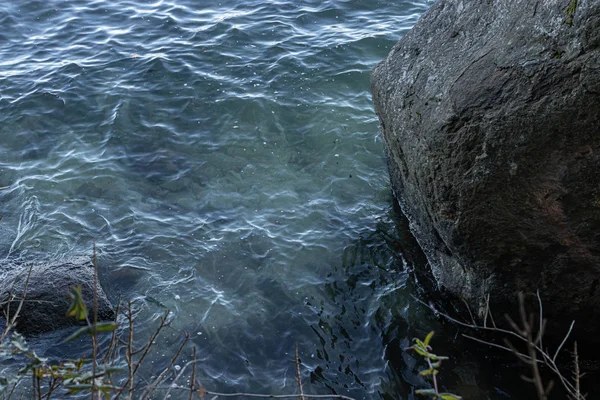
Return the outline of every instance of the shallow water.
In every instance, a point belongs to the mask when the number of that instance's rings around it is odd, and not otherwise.
[[[413,338],[439,325],[413,301],[405,251],[412,252],[407,230],[396,228],[385,159],[369,91],[370,71],[428,7],[431,1],[211,1],[20,0],[0,3],[0,186],[11,186],[0,194],[2,205],[2,256],[55,259],[75,254],[90,254],[94,242],[99,250],[101,278],[110,298],[135,298],[139,308],[142,338],[167,307],[176,317],[145,372],[149,376],[164,368],[187,330],[202,360],[197,373],[206,388],[232,392],[295,393],[293,353],[298,343],[307,393],[338,393],[360,398],[412,398],[412,386],[422,384],[413,356],[401,350]],[[53,337],[38,340],[40,348],[53,357],[70,350],[54,345]],[[456,332],[446,327],[440,341],[451,343]],[[461,377],[452,380],[467,385]]]

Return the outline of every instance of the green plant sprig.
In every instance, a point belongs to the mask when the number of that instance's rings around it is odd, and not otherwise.
[[[430,389],[420,389],[415,391],[416,394],[427,396],[435,400],[460,400],[463,398],[452,393],[440,392],[436,378],[443,360],[447,360],[449,358],[445,356],[440,356],[432,353],[432,348],[429,344],[435,332],[431,330],[424,340],[416,338],[413,339],[414,343],[408,350],[413,350],[427,361],[428,368],[419,372],[420,375],[424,377],[431,376],[434,388]]]

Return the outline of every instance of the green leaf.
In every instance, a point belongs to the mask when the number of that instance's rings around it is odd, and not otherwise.
[[[71,299],[71,306],[67,312],[67,316],[76,318],[76,319],[81,321],[86,319],[88,315],[88,311],[86,306],[83,300],[81,284],[76,287],[72,287],[69,296]]]
[[[87,333],[90,335],[95,335],[98,333],[104,333],[111,332],[118,328],[118,324],[111,322],[101,322],[95,325],[89,326],[85,326],[79,329],[75,332],[65,339],[65,343],[74,341],[85,333]]]
[[[81,336],[89,331],[89,327],[86,326],[79,329],[72,334],[68,337],[66,338],[64,342],[66,343],[71,342],[77,339]]]
[[[460,400],[463,398],[454,394],[446,393],[441,393],[437,395],[443,400]]]
[[[33,360],[33,363],[37,364],[35,365],[45,364],[48,360],[48,358],[39,357],[35,351],[34,352],[25,354],[27,357]]]
[[[436,375],[437,375],[439,371],[435,369],[430,369],[422,371],[420,373],[421,376]]]
[[[424,341],[424,344],[426,347],[430,345],[429,344],[434,334],[434,331],[431,331],[427,336]]]
[[[429,396],[436,396],[437,394],[435,390],[433,389],[420,389],[415,391],[416,394],[424,395]]]
[[[416,345],[412,347],[412,349],[422,356],[426,357],[430,354],[428,352],[419,347],[419,346]]]
[[[97,366],[97,373],[101,372],[105,374],[109,375],[116,372],[120,372],[125,370],[128,367],[126,363],[120,363],[122,364],[114,365],[101,365]]]
[[[424,343],[419,339],[414,339],[417,345],[422,348],[426,350],[427,350],[427,345]]]
[[[440,356],[430,353],[428,353],[427,357],[432,360],[440,361],[442,360],[446,360],[449,358],[445,356]]]
[[[114,322],[100,322],[95,325],[95,327],[94,331],[97,332],[111,332],[117,329],[118,328],[118,324]]]
[[[83,390],[93,389],[91,388],[94,387],[90,384],[74,384],[72,385],[65,385],[65,386],[69,391],[72,394],[76,394]]]
[[[15,348],[21,352],[26,352],[29,350],[26,342],[23,336],[15,333],[11,338],[11,343]]]

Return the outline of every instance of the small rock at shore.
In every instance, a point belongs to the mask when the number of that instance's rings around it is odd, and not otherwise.
[[[17,319],[16,329],[23,335],[34,335],[82,324],[73,318],[65,316],[71,303],[69,296],[72,287],[81,286],[84,301],[89,311],[90,321],[93,321],[94,297],[94,267],[89,258],[73,258],[52,263],[26,264],[13,264],[3,265],[4,271],[0,277],[0,299],[4,313],[10,307],[11,315],[17,310],[24,291],[24,287],[29,269],[31,269],[24,302]],[[102,321],[114,319],[114,310],[102,287],[98,283],[97,287],[98,301],[98,320]],[[14,299],[9,302],[10,297]]]

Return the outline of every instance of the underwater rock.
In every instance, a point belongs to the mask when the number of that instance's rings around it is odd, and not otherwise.
[[[29,268],[32,267],[22,308],[18,316],[16,328],[23,335],[33,335],[82,324],[73,318],[66,315],[71,303],[69,296],[72,287],[81,285],[83,298],[89,312],[90,321],[93,321],[94,269],[92,262],[87,258],[73,258],[59,262],[42,264],[25,264],[3,265],[4,271],[0,277],[0,300],[4,312],[9,305],[11,315],[17,310],[21,299]],[[115,311],[99,283],[97,287],[98,299],[98,321],[113,320]],[[12,296],[13,300],[9,301]]]
[[[496,303],[514,301],[516,291],[541,292],[545,310],[551,314],[585,321],[586,329],[598,331],[600,320],[600,127],[600,7],[593,1],[524,0],[474,1],[437,1],[373,71],[371,84],[376,112],[380,118],[394,193],[411,223],[412,230],[426,254],[439,286],[465,300],[482,315],[488,293]]]

